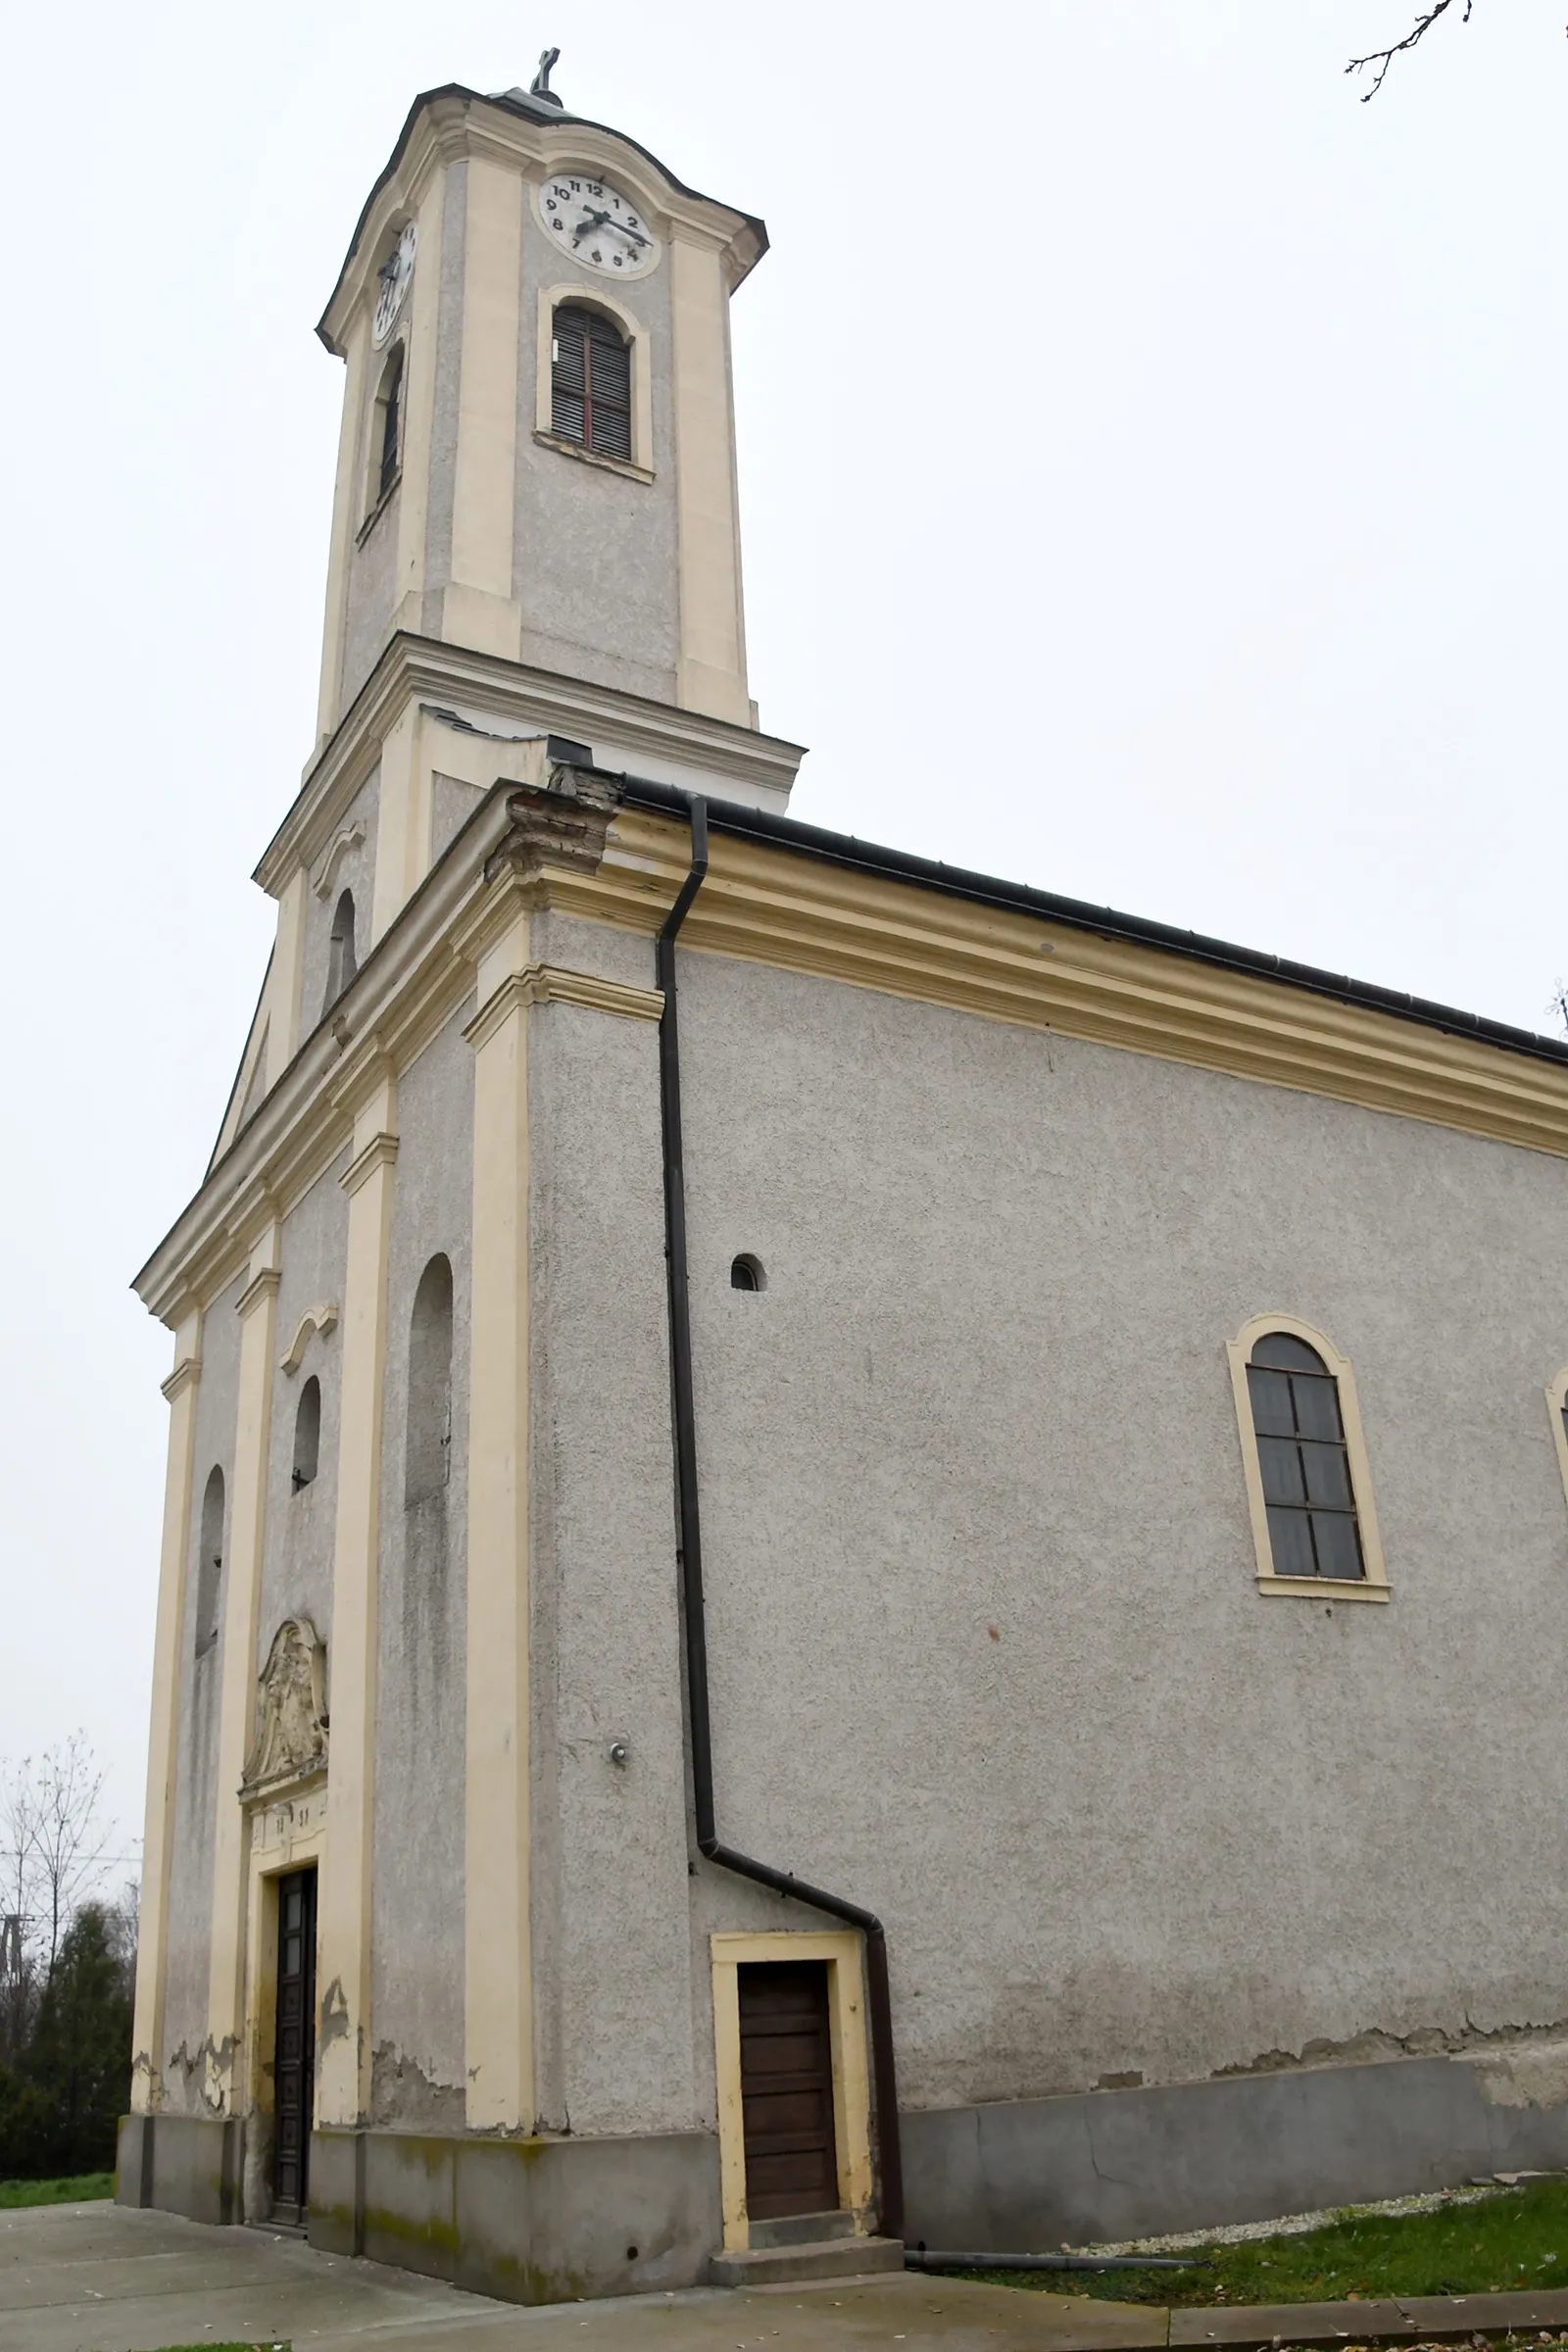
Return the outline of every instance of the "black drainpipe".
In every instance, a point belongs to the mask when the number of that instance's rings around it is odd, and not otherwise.
[[[677,1510],[684,1614],[686,1677],[696,1839],[700,1853],[718,1866],[846,1921],[862,1932],[865,1941],[869,2028],[879,2165],[879,2229],[889,2237],[903,2237],[903,2176],[885,1932],[873,1913],[724,1844],[716,1835],[692,1367],[675,958],[676,937],[708,870],[708,812],[705,799],[690,802],[691,862],[687,877],[657,938],[657,977],[663,1001],[660,1024],[661,1091]]]

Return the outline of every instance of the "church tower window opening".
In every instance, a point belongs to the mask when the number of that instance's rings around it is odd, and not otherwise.
[[[406,1446],[405,1505],[409,1509],[446,1489],[450,1473],[452,1413],[453,1280],[450,1259],[439,1253],[426,1264],[417,1286],[411,1322]]]
[[[373,465],[369,489],[372,510],[387,496],[399,476],[402,416],[402,395],[405,359],[404,346],[400,341],[387,356],[375,400],[371,439]]]
[[[605,314],[572,305],[557,309],[552,323],[552,429],[556,436],[601,454],[630,463],[632,456],[631,396],[631,348],[617,327]]]
[[[200,1519],[194,1647],[195,1658],[201,1658],[216,1646],[219,1631],[219,1617],[224,1533],[225,1489],[222,1469],[215,1464],[206,1483]]]
[[[328,969],[323,1004],[324,1013],[352,982],[357,973],[356,911],[352,891],[345,889],[339,896],[334,911],[329,938]]]
[[[1317,1351],[1298,1337],[1274,1331],[1255,1342],[1248,1367],[1248,1385],[1258,1451],[1274,1573],[1282,1577],[1358,1581],[1365,1576],[1353,1484],[1337,1380]]]
[[[297,1493],[314,1481],[318,1474],[319,1459],[321,1403],[319,1380],[313,1375],[305,1383],[301,1391],[296,1411],[292,1478],[292,1490]]]

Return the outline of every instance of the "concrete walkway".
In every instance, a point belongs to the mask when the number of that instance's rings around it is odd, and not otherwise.
[[[395,2269],[318,2253],[301,2241],[258,2230],[210,2229],[165,2214],[99,2203],[0,2212],[0,2352],[164,2352],[170,2345],[292,2342],[296,2352],[856,2352],[898,2344],[961,2352],[1230,2352],[1273,2345],[1466,2342],[1474,2335],[1568,2328],[1568,2290],[1389,2302],[1169,2311],[906,2274],[772,2288],[711,2289],[527,2309],[492,2301]]]

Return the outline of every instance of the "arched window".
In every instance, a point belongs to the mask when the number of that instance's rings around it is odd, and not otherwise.
[[[292,1475],[292,1488],[296,1493],[313,1482],[318,1473],[321,1404],[319,1381],[314,1374],[305,1383],[301,1391],[296,1411]]]
[[[218,1639],[224,1534],[225,1490],[222,1470],[215,1465],[206,1484],[201,1511],[198,1549],[194,1654],[199,1659],[215,1646]]]
[[[376,398],[372,433],[372,470],[370,488],[372,506],[386,496],[398,476],[400,462],[402,388],[404,369],[404,346],[399,342],[387,357]]]
[[[1248,1370],[1249,1391],[1257,1445],[1275,1575],[1291,1577],[1324,1577],[1348,1581],[1364,1577],[1354,1498],[1337,1383],[1321,1356],[1306,1343],[1287,1333],[1271,1333],[1254,1343]]]
[[[1264,1589],[1308,1592],[1330,1586],[1344,1596],[1387,1599],[1388,1594],[1350,1363],[1322,1335],[1286,1317],[1259,1317],[1229,1344],[1260,1582]]]
[[[597,452],[630,462],[632,455],[631,397],[631,349],[618,328],[606,315],[574,306],[563,306],[555,312],[552,326],[552,430],[557,436]]]
[[[352,892],[346,888],[337,899],[330,929],[327,976],[322,1010],[328,1008],[352,982],[357,972],[356,912]]]
[[[406,1449],[406,1508],[425,1500],[447,1487],[450,1469],[452,1408],[453,1277],[449,1259],[439,1254],[428,1262],[417,1285],[411,1323]]]
[[[731,1288],[743,1292],[760,1293],[765,1286],[765,1277],[760,1261],[749,1253],[742,1253],[733,1260],[730,1272]]]

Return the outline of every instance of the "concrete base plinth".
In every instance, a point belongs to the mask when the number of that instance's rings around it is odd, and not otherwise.
[[[313,2135],[309,2238],[316,2246],[402,2267],[497,2298],[529,2304],[670,2289],[697,2283],[721,2233],[717,2140],[702,2132],[596,2139],[507,2139],[383,2132],[318,2131]]]
[[[1284,2070],[1173,2086],[1118,2090],[904,2115],[906,2241],[988,2251],[1040,2251],[1133,2239],[1460,2185],[1476,2175],[1568,2166],[1568,2104],[1534,2104],[1504,2081],[1505,2097],[1493,2097],[1486,2068],[1468,2059],[1441,2057]]]
[[[119,2203],[181,2214],[197,2221],[224,2226],[239,2222],[243,2125],[236,2120],[179,2116],[135,2114],[122,2118],[118,2139],[116,2199]]]

